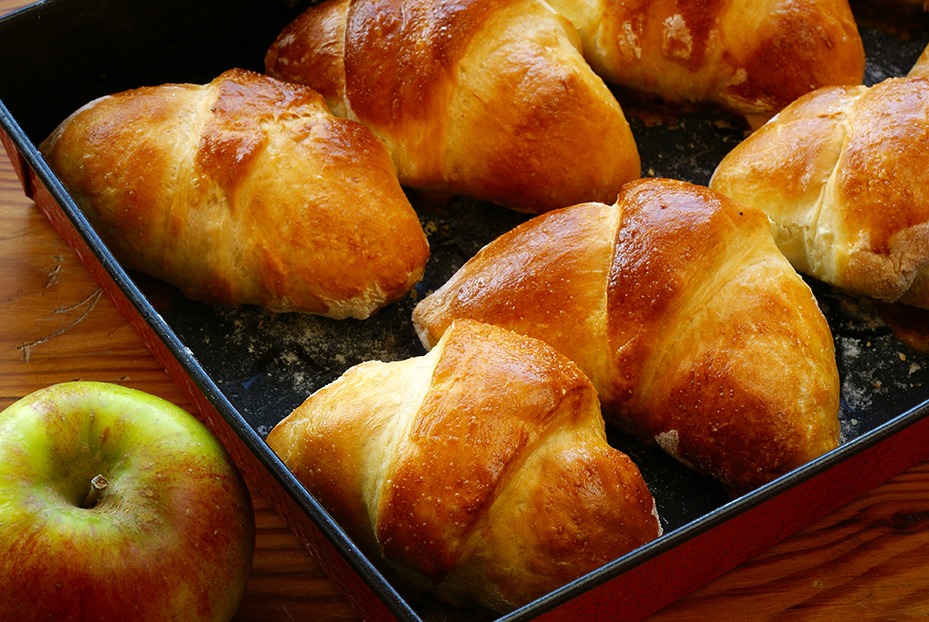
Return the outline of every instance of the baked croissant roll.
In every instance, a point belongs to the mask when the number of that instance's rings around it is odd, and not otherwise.
[[[635,142],[621,108],[606,85],[596,76],[582,57],[574,28],[541,0],[405,0],[388,3],[371,0],[330,0],[307,10],[283,30],[266,54],[266,72],[277,77],[309,85],[324,94],[333,111],[365,123],[385,142],[395,162],[402,185],[441,194],[464,195],[523,211],[539,212],[586,200],[612,201],[622,183],[640,177],[640,161]]]
[[[868,296],[887,302],[900,302],[929,309],[929,90],[929,78],[892,78],[870,87],[826,87],[800,99],[730,152],[719,164],[709,185],[742,203],[764,211],[769,216],[777,244],[798,271],[855,294]]]
[[[929,77],[929,46],[926,46],[922,51],[907,74],[908,77]]]
[[[625,454],[608,445],[595,389],[577,367],[546,345],[498,327],[465,321],[453,324],[430,354],[401,361],[361,363],[310,397],[271,431],[266,442],[365,551],[401,570],[409,580],[433,587],[437,593],[456,604],[477,603],[501,612],[526,603],[657,537],[661,532],[654,501],[638,469]]]
[[[391,159],[376,137],[359,123],[332,116],[318,92],[236,68],[203,85],[171,84],[140,88],[97,99],[74,113],[40,146],[44,156],[109,247],[125,266],[173,284],[189,297],[223,305],[258,304],[275,311],[300,311],[338,318],[365,318],[386,304],[404,296],[421,277],[428,257],[428,245],[419,220],[398,183]]]
[[[775,247],[764,213],[743,207],[704,187],[670,180],[648,179],[627,183],[614,205],[591,203],[576,205],[533,218],[492,241],[437,290],[414,307],[413,322],[425,346],[433,346],[455,320],[465,318],[500,325],[546,342],[577,363],[598,389],[606,420],[648,442],[655,441],[669,454],[703,474],[715,477],[733,494],[750,490],[836,447],[839,439],[839,381],[831,332],[811,291]]]
[[[580,33],[585,54],[594,69],[608,82],[660,96],[669,101],[702,101],[715,103],[747,116],[767,118],[801,95],[824,85],[861,83],[864,72],[864,50],[848,0],[715,0],[708,2],[681,0],[636,0],[612,1],[548,0],[555,9],[570,18]]]

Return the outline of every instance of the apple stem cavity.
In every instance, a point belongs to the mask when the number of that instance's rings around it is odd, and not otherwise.
[[[108,486],[109,482],[101,473],[91,479],[90,484],[90,488],[81,506],[84,509],[93,509],[97,504],[101,496]]]

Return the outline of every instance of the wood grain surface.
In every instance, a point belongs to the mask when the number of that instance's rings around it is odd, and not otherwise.
[[[898,476],[652,617],[652,621],[755,620],[904,620],[929,618],[929,462],[923,462]],[[23,192],[5,153],[0,150],[0,410],[31,391],[57,382],[79,379],[110,381],[141,389],[189,407],[182,395],[130,327]],[[315,620],[357,620],[349,604],[262,497],[253,491],[257,528],[256,556],[246,596],[236,619],[242,621]],[[15,0],[0,0],[0,15],[28,3]]]

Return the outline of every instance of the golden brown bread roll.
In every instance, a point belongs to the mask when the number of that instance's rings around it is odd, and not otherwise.
[[[661,531],[653,498],[637,468],[626,455],[608,445],[595,389],[575,365],[542,343],[493,326],[465,321],[452,325],[430,354],[397,362],[363,362],[315,393],[270,432],[266,442],[367,553],[384,560],[458,605],[473,601],[502,612],[530,601],[657,537]]]
[[[776,249],[764,213],[740,206],[707,188],[670,180],[648,179],[626,184],[615,205],[586,203],[538,216],[497,238],[461,267],[447,283],[417,304],[412,319],[425,346],[433,346],[454,320],[465,318],[495,324],[541,339],[576,362],[597,387],[607,420],[647,441],[655,440],[670,454],[700,472],[717,478],[734,494],[754,488],[836,447],[838,440],[839,381],[831,333],[811,290]]]
[[[550,0],[550,5],[573,21],[580,33],[586,57],[594,68],[606,81],[656,95],[671,101],[710,101],[745,115],[767,118],[799,96],[821,86],[837,84],[861,84],[864,71],[864,50],[848,0],[716,0],[700,2],[685,0],[626,0],[622,1]]]
[[[523,211],[543,211],[586,200],[612,201],[621,184],[640,176],[640,162],[635,142],[619,104],[602,80],[594,74],[581,55],[573,27],[540,0],[406,0],[390,3],[367,0],[331,0],[310,8],[286,28],[268,50],[265,70],[276,77],[309,85],[324,94],[333,111],[365,123],[388,145],[403,185],[439,193],[465,195]]]
[[[869,88],[863,86],[823,88],[800,99],[730,152],[718,166],[710,186],[744,204],[763,210],[770,218],[776,242],[797,270],[856,294],[929,308],[929,78],[892,78]]]
[[[398,183],[389,155],[373,134],[358,123],[332,116],[318,92],[243,70],[229,70],[207,85],[171,84],[136,89],[98,99],[72,114],[41,146],[43,154],[106,243],[125,266],[170,282],[191,298],[227,305],[258,304],[276,311],[302,311],[338,318],[363,318],[405,294],[421,277],[429,249],[418,219]]]
[[[909,77],[929,77],[929,46],[927,46],[921,53],[912,66],[907,75]]]

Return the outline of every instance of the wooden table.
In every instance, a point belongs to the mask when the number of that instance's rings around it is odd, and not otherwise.
[[[892,620],[929,618],[929,460],[914,467],[654,616],[652,621],[725,620]],[[0,149],[0,410],[31,391],[57,382],[80,379],[114,382],[144,390],[191,408],[183,396],[137,336],[29,199],[25,198],[6,155]],[[348,603],[265,500],[253,491],[257,528],[256,556],[247,592],[236,619],[241,621],[314,620],[357,620]],[[0,0],[0,15],[27,3],[20,0]]]

